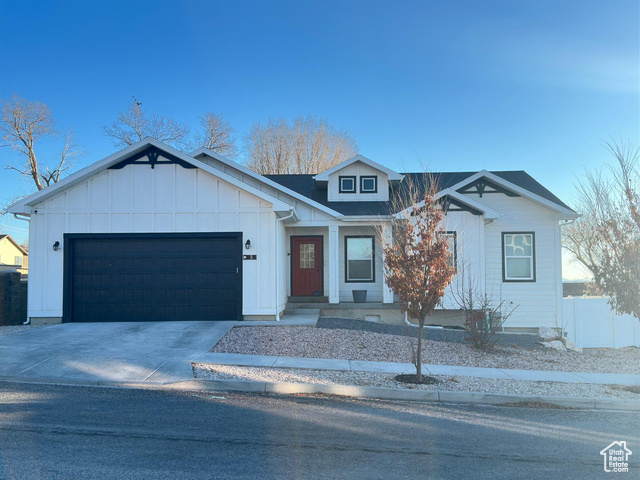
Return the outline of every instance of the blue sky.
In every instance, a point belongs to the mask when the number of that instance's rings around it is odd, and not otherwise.
[[[0,0],[0,99],[14,94],[49,104],[61,130],[71,127],[86,154],[76,164],[80,168],[116,150],[101,131],[136,96],[146,109],[195,127],[198,115],[210,110],[221,114],[234,126],[240,141],[252,123],[310,113],[328,118],[333,124],[354,134],[362,154],[398,170],[420,170],[422,163],[434,170],[524,169],[567,202],[572,200],[575,177],[610,160],[601,142],[611,136],[638,141],[640,126],[640,4],[637,0],[523,1],[299,1],[287,2],[209,1],[45,2]],[[0,170],[0,202],[30,191],[30,185],[12,172]],[[1,225],[17,237],[24,237],[24,225],[3,219]],[[53,144],[46,142],[39,155],[43,158],[54,156]],[[11,161],[11,151],[0,148],[0,164]]]

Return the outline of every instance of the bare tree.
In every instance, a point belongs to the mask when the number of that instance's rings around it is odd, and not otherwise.
[[[185,126],[180,124],[169,118],[154,114],[147,116],[140,102],[133,98],[127,110],[120,113],[117,119],[111,125],[103,127],[104,133],[113,140],[115,147],[125,147],[133,144],[148,136],[181,150],[190,148],[189,129]]]
[[[247,156],[246,166],[259,174],[300,174],[317,173],[328,169],[357,154],[357,145],[351,135],[330,125],[327,120],[309,115],[305,117],[298,117],[289,124],[285,119],[269,120],[266,125],[258,123],[253,125],[245,139],[245,148]]]
[[[383,235],[384,275],[387,285],[398,297],[401,310],[410,317],[418,320],[417,346],[413,355],[416,367],[416,383],[422,383],[422,340],[425,321],[433,312],[443,296],[455,273],[455,267],[449,263],[449,243],[445,235],[442,223],[444,215],[442,205],[436,198],[437,190],[437,181],[429,175],[425,175],[423,185],[419,185],[410,178],[405,178],[407,184],[403,193],[391,201],[392,213],[396,219],[390,240]]]
[[[578,186],[578,209],[584,215],[572,224],[565,226],[563,230],[564,246],[587,268],[593,273],[595,281],[600,289],[611,298],[611,305],[618,313],[629,313],[640,319],[640,164],[640,149],[629,143],[611,141],[605,143],[606,148],[615,158],[618,165],[609,168],[611,174],[609,178],[601,171],[587,171],[586,180]]]
[[[467,340],[471,342],[475,348],[485,350],[493,347],[496,339],[495,335],[506,321],[519,306],[503,298],[501,289],[498,293],[487,290],[478,277],[473,274],[473,268],[462,260],[457,269],[456,280],[450,291],[453,300],[462,311],[465,316],[465,332]]]
[[[235,143],[235,139],[233,136],[234,130],[229,122],[225,121],[221,115],[209,112],[199,117],[200,123],[203,131],[195,133],[195,147],[202,147],[229,158],[233,158],[237,156],[237,149]]]
[[[58,182],[63,174],[71,168],[73,160],[81,153],[73,140],[73,135],[71,129],[67,132],[61,152],[51,167],[41,162],[36,155],[36,146],[41,139],[48,137],[55,137],[59,135],[55,127],[55,122],[47,105],[39,102],[26,100],[14,95],[9,99],[0,103],[1,116],[0,121],[0,133],[4,142],[3,147],[9,147],[18,152],[23,161],[16,165],[9,165],[5,167],[32,179],[37,189],[41,190],[47,186]]]

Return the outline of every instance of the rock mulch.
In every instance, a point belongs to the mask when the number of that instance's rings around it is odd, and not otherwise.
[[[317,328],[336,329],[354,330],[416,338],[417,332],[417,328],[405,325],[395,325],[369,322],[361,320],[329,317],[321,317],[317,323]],[[467,343],[464,330],[460,328],[434,328],[426,327],[423,331],[423,339],[446,342]],[[539,343],[541,339],[537,335],[500,333],[495,336],[497,345],[514,345],[522,348],[537,349],[542,349],[542,345]]]
[[[235,327],[216,344],[212,351],[222,353],[235,353],[259,355],[278,355],[294,357],[323,358],[408,363],[412,362],[411,347],[412,336],[389,333],[378,333],[361,329],[301,327],[282,326],[278,327]],[[493,351],[480,351],[470,345],[455,341],[433,340],[428,337],[423,343],[424,348],[422,357],[425,364],[433,364],[498,368],[578,372],[623,373],[640,374],[640,349],[633,347],[615,350],[611,349],[586,349],[581,353],[556,351],[535,346],[524,348],[512,343],[497,345]]]
[[[395,374],[383,373],[335,371],[302,369],[249,367],[203,364],[194,364],[194,377],[204,379],[219,379],[333,385],[344,385],[367,386],[401,389],[436,390],[547,396],[604,398],[640,399],[640,394],[631,392],[614,385],[573,384],[478,378],[458,376],[435,376],[440,383],[429,385],[405,384],[394,380]]]

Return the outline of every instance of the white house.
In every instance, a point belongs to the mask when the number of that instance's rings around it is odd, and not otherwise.
[[[327,315],[369,316],[386,321],[402,321],[391,291],[384,284],[381,261],[375,254],[381,252],[380,224],[385,236],[391,232],[391,200],[411,175],[417,181],[422,174],[399,173],[359,155],[317,175],[260,175],[202,148],[188,156],[149,137],[83,169],[53,185],[12,205],[9,211],[30,221],[30,266],[28,316],[33,321],[237,320],[279,318],[287,308],[315,308]],[[578,215],[523,171],[481,172],[440,173],[440,197],[449,205],[445,220],[457,261],[466,263],[489,289],[520,305],[506,327],[527,328],[560,324],[562,291],[560,223]],[[353,304],[352,290],[367,290],[365,304]],[[455,311],[450,295],[443,300],[442,312]]]

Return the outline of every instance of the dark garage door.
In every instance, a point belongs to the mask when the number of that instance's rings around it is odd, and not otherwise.
[[[163,321],[240,320],[242,300],[242,233],[194,233],[185,234],[65,234],[65,290],[64,313],[65,321],[82,322],[123,321]]]

